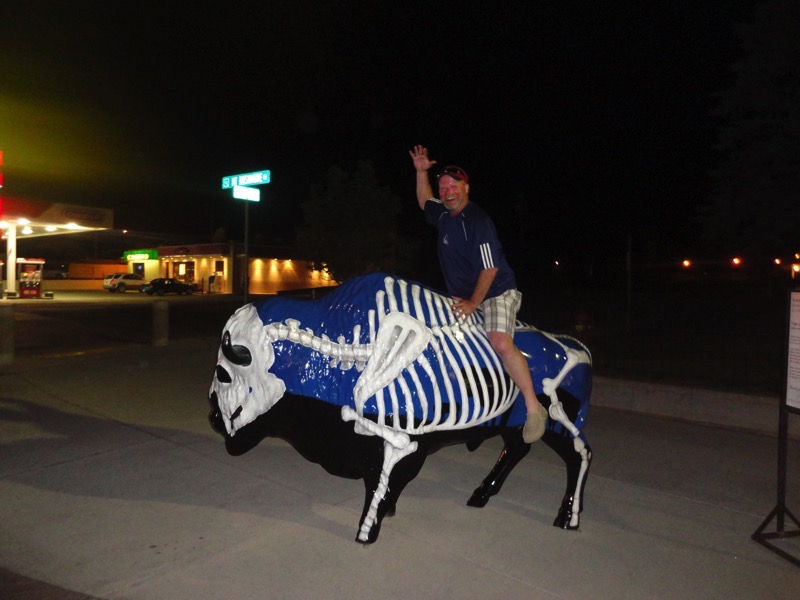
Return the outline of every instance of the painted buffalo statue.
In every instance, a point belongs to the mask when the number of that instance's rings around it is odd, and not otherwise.
[[[377,539],[383,517],[393,515],[400,492],[419,472],[428,454],[449,444],[464,443],[473,451],[486,439],[500,434],[506,443],[495,466],[466,503],[481,508],[498,492],[510,471],[531,450],[520,434],[526,413],[523,397],[507,376],[483,329],[483,314],[478,310],[467,321],[457,321],[450,309],[452,300],[421,285],[379,274],[351,279],[317,301],[278,296],[243,306],[225,324],[210,393],[210,423],[225,438],[227,451],[236,456],[248,451],[267,436],[285,439],[306,458],[337,476],[364,479],[366,495],[356,541],[367,544]],[[528,360],[539,399],[550,411],[544,440],[567,464],[567,489],[554,525],[564,529],[577,529],[591,453],[583,432],[591,390],[591,359],[588,350],[574,338],[545,333],[519,322],[514,340]]]

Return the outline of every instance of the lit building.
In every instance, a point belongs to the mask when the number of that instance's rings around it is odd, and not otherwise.
[[[158,277],[170,277],[189,283],[196,284],[199,292],[223,293],[242,293],[244,289],[245,265],[245,254],[243,244],[225,243],[197,244],[174,246],[163,246],[153,249],[138,249],[125,252],[124,257],[128,264],[128,270],[142,275],[148,280]],[[323,266],[317,268],[303,260],[289,257],[287,251],[255,246],[248,249],[249,276],[250,280],[248,294],[274,294],[281,291],[338,285]]]

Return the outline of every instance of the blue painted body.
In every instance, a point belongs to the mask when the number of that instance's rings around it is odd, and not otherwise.
[[[386,275],[378,273],[352,279],[316,301],[277,296],[254,303],[263,324],[285,323],[288,318],[300,321],[299,329],[309,329],[318,337],[325,335],[333,341],[343,337],[346,344],[366,344],[370,342],[369,311],[374,310],[389,312],[388,302],[376,307],[376,298],[379,292],[386,289]],[[316,398],[338,406],[348,405],[354,408],[353,391],[361,372],[354,368],[343,370],[323,354],[300,344],[284,340],[272,342],[276,360],[269,370],[285,382],[287,393]],[[528,358],[535,389],[542,391],[542,378],[556,378],[566,360],[563,348],[551,336],[524,325],[518,329],[514,337],[516,344]],[[577,414],[571,415],[574,425],[581,431],[585,423],[591,391],[591,364],[579,363],[568,373],[560,387],[578,401]],[[521,426],[525,420],[525,404],[519,393],[503,426]],[[406,379],[412,397],[416,420],[431,420],[433,409],[429,406],[427,415],[423,413],[415,387],[407,370],[399,376]],[[426,302],[422,302],[422,319],[414,310],[413,315],[430,327],[443,323],[441,315],[431,314]],[[576,339],[558,336],[559,342],[580,352],[587,351]],[[422,370],[417,368],[417,373],[428,398],[432,398],[432,385]],[[374,395],[365,405],[364,415],[378,414]],[[424,352],[431,364],[436,364],[434,349],[429,344]],[[547,426],[555,433],[561,433],[561,424],[550,419]],[[470,411],[474,405],[469,397],[456,399]],[[404,295],[399,281],[391,283],[398,298]],[[435,369],[440,389],[444,378],[451,375]],[[485,360],[478,355],[476,368],[486,368]],[[355,325],[360,325],[359,339],[352,339]],[[399,405],[400,416],[405,416],[405,403]],[[482,425],[500,425],[499,419]]]

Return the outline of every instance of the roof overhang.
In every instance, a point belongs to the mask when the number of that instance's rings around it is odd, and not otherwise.
[[[90,207],[59,203],[54,203],[0,196],[0,235],[5,238],[7,229],[12,226],[16,227],[17,238],[26,238],[91,231],[105,230],[113,228],[113,210],[104,208]]]

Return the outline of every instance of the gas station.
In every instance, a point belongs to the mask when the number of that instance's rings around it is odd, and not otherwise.
[[[249,243],[248,204],[260,200],[259,186],[270,183],[270,170],[222,177],[222,189],[231,189],[235,199],[245,200],[245,221],[244,244],[234,243],[196,244],[129,250],[123,254],[130,273],[141,274],[147,281],[158,277],[170,277],[197,285],[199,291],[207,293],[239,293],[274,294],[283,290],[333,286],[337,284],[323,263],[319,268],[302,260],[293,260],[290,255],[274,253],[276,249],[269,249],[267,254],[251,257]],[[109,209],[25,199],[0,195],[0,240],[6,243],[5,258],[0,253],[0,277],[3,281],[0,299],[53,297],[53,282],[42,283],[45,258],[21,257],[17,256],[17,243],[20,239],[113,229],[113,210]],[[2,170],[0,170],[0,188],[2,188]],[[70,286],[66,289],[88,289]],[[98,280],[97,289],[102,289]]]
[[[5,271],[4,284],[0,299],[21,297],[34,298],[42,298],[41,283],[44,259],[38,258],[17,258],[17,241],[20,236],[27,238],[94,231],[109,229],[113,228],[113,211],[109,209],[39,201],[4,196],[0,194],[0,240],[6,241],[6,261],[0,260],[0,274]],[[3,172],[0,168],[0,191],[3,187]],[[0,167],[3,167],[3,151],[0,149]]]
[[[25,258],[17,257],[17,242],[20,237],[28,238],[104,230],[113,228],[113,211],[108,209],[14,198],[0,196],[0,238],[6,242],[6,260],[0,262],[5,268],[5,283],[2,298],[24,297],[29,298],[43,297],[41,290],[41,276],[44,260],[39,258]]]

